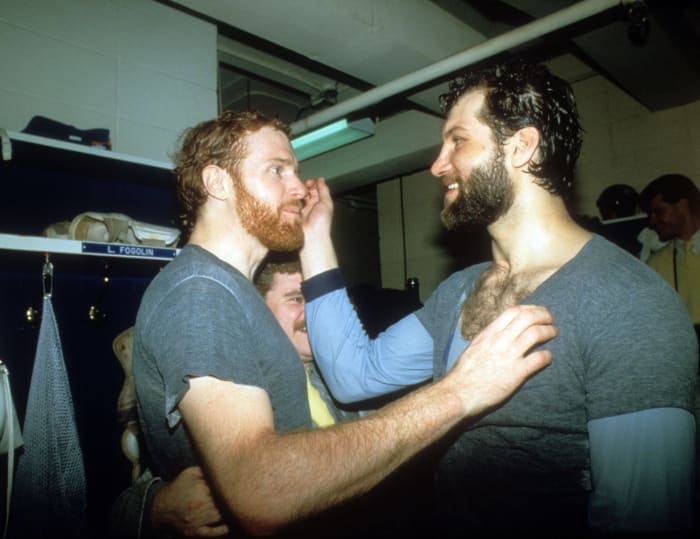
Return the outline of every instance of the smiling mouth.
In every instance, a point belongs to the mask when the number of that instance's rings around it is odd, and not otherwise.
[[[446,186],[447,190],[454,190],[458,189],[459,185],[457,182],[456,182],[449,184]]]

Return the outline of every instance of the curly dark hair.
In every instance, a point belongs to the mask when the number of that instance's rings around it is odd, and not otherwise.
[[[290,128],[278,119],[269,117],[257,111],[237,111],[227,110],[216,118],[201,123],[185,131],[180,138],[180,149],[175,156],[178,201],[180,205],[180,222],[188,237],[196,221],[199,210],[208,197],[202,181],[202,172],[205,167],[212,164],[223,168],[233,176],[237,174],[241,161],[249,154],[245,142],[245,136],[256,132],[266,126],[272,127],[290,136]]]
[[[440,96],[440,102],[443,112],[448,113],[463,94],[475,90],[485,90],[485,100],[479,118],[492,129],[496,143],[501,145],[518,130],[530,126],[538,130],[540,138],[536,160],[528,164],[528,172],[538,179],[538,184],[548,191],[567,200],[572,191],[575,165],[579,155],[582,141],[582,132],[573,92],[569,83],[551,73],[545,66],[516,60],[467,71],[462,75],[450,81],[448,92]]]

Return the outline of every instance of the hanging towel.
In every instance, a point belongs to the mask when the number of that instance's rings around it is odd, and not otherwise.
[[[36,355],[30,386],[23,429],[24,451],[17,459],[16,482],[10,524],[11,538],[47,538],[62,537],[81,538],[87,536],[85,469],[77,429],[71,393],[58,330],[50,294],[45,294]]]

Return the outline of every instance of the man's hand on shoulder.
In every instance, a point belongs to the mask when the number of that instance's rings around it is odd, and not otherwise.
[[[529,378],[550,364],[552,360],[551,352],[544,350],[530,351],[535,347],[553,339],[558,332],[551,314],[545,307],[520,305],[508,309],[498,317],[473,339],[470,345],[463,353],[448,378],[455,382],[455,391],[464,404],[468,416],[475,416],[489,411],[506,400]]]

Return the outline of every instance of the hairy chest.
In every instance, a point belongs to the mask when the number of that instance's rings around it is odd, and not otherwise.
[[[506,268],[495,264],[480,276],[473,291],[466,299],[461,310],[460,323],[462,335],[465,339],[471,340],[499,315],[508,308],[519,303],[528,296],[544,281],[554,273],[554,269],[515,273]]]

